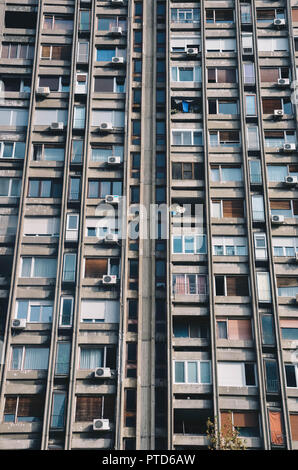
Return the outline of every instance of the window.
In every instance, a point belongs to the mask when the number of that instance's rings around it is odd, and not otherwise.
[[[203,254],[207,253],[206,235],[182,235],[178,236],[173,234],[173,241],[172,252],[175,254],[183,253],[186,254]]]
[[[0,234],[6,236],[14,236],[16,233],[18,222],[18,216],[14,215],[10,215],[4,214],[0,216]]]
[[[105,275],[114,275],[119,276],[119,258],[85,258],[85,278],[101,278]]]
[[[22,181],[20,178],[2,178],[1,176],[0,181],[0,197],[19,197],[21,193],[21,189]]]
[[[108,195],[112,195],[121,196],[122,192],[122,182],[118,181],[111,181],[93,180],[89,180],[88,183],[88,198],[104,198]]]
[[[269,418],[269,422],[271,438],[271,443],[276,446],[283,445],[284,443],[284,436],[283,427],[282,414],[280,410],[270,410],[272,409],[268,410]]]
[[[71,51],[72,49],[70,45],[42,45],[41,48],[41,59],[52,60],[70,60],[71,58]]]
[[[264,202],[263,195],[252,195],[251,200],[252,198],[252,203],[253,221],[262,221],[265,219],[265,215]]]
[[[279,376],[277,362],[276,360],[266,360],[264,361],[266,376],[266,389],[267,393],[278,393],[280,388],[279,381]]]
[[[200,9],[196,8],[171,8],[171,21],[177,23],[190,23],[194,24],[196,23],[200,23]]]
[[[258,298],[259,302],[271,303],[271,292],[270,277],[268,272],[257,272],[257,284]]]
[[[61,297],[60,315],[59,322],[60,327],[69,327],[72,325],[73,307],[73,303],[74,299],[71,297]]]
[[[221,114],[228,115],[239,114],[238,104],[238,100],[226,99],[209,99],[208,102],[208,113],[211,114]]]
[[[285,164],[281,165],[267,165],[267,172],[268,178],[270,182],[283,182],[287,176],[298,176],[298,165],[294,165],[290,164],[288,165]]]
[[[57,392],[53,392],[52,401],[52,405],[51,418],[50,427],[53,429],[63,429],[65,424],[66,399],[66,392],[62,392],[58,391]]]
[[[291,297],[295,297],[298,293],[298,278],[296,277],[277,277],[278,296]]]
[[[250,161],[249,159],[249,170],[250,182],[255,184],[260,183],[262,183],[261,164],[259,160],[255,160],[251,159]]]
[[[85,422],[89,421],[91,422],[95,419],[113,419],[114,415],[115,403],[115,396],[111,395],[105,395],[99,396],[95,395],[91,396],[85,395],[81,395],[76,397],[76,411],[75,422]]]
[[[60,30],[73,31],[73,19],[69,17],[65,16],[53,15],[44,15],[44,17],[43,28],[47,30]]]
[[[271,130],[266,130],[264,131],[265,139],[265,146],[268,147],[277,148],[281,148],[286,143],[292,143],[296,144],[296,132],[294,131],[289,131],[277,130],[279,131]]]
[[[94,91],[102,93],[102,92],[113,93],[124,93],[125,91],[125,77],[123,76],[111,77],[105,77],[107,76],[101,77],[102,76],[98,77],[94,77]]]
[[[204,296],[208,294],[207,278],[205,275],[191,274],[173,274],[173,294],[178,295],[202,295]]]
[[[111,300],[91,300],[81,300],[81,322],[86,323],[119,323],[120,313],[120,305],[119,301]]]
[[[298,238],[286,237],[272,237],[272,240],[274,256],[283,257],[295,257],[298,250]]]
[[[192,36],[172,36],[171,39],[171,52],[176,53],[182,53],[186,52],[187,48],[196,48],[200,50],[201,41],[200,36],[196,36],[194,35]]]
[[[0,158],[4,158],[23,159],[25,158],[25,154],[26,144],[25,142],[2,141],[1,143],[0,141]]]
[[[226,199],[222,200],[211,200],[211,216],[215,218],[244,218],[244,201],[241,199]]]
[[[253,386],[257,385],[256,381],[255,364],[251,363],[235,362],[218,362],[218,372],[219,386],[238,387]]]
[[[109,48],[107,47],[105,48],[97,48],[96,51],[96,61],[99,62],[111,62],[114,56],[115,57],[121,57],[126,58],[126,48],[114,47]]]
[[[63,375],[67,375],[69,372],[70,361],[71,349],[71,343],[69,342],[65,342],[59,341],[57,345],[56,363],[55,366],[55,374],[56,376]]]
[[[99,126],[103,123],[111,123],[114,127],[118,127],[123,128],[125,124],[125,115],[124,111],[104,110],[97,110],[97,109],[92,111],[92,125],[95,126]]]
[[[78,236],[79,220],[79,214],[72,213],[68,213],[67,215],[66,228],[66,239],[69,240],[76,240]]]
[[[229,52],[235,52],[237,51],[237,47],[235,38],[227,38],[215,39],[207,38],[206,41],[206,51],[207,53],[220,52],[224,53]]]
[[[241,19],[241,23],[244,24],[250,24],[252,23],[251,6],[248,2],[247,4],[241,3],[240,5]]]
[[[294,341],[298,339],[298,321],[294,319],[282,319],[284,318],[280,319],[280,324],[282,336],[282,339],[287,340]]]
[[[114,369],[116,366],[116,349],[112,347],[99,346],[87,347],[80,347],[80,360],[79,362],[81,370],[93,370],[99,367],[106,367]]]
[[[4,413],[4,417],[3,421],[7,423],[32,422],[39,422],[42,420],[44,409],[44,398],[38,395],[32,396],[6,396],[5,399]]]
[[[23,370],[21,371],[30,370],[48,370],[49,348],[36,347],[26,346],[12,346],[11,366],[11,370]]]
[[[255,82],[255,72],[254,63],[252,63],[246,62],[248,63],[243,63],[243,70],[244,80],[244,84],[254,84]]]
[[[3,44],[2,42],[1,58],[16,59],[20,59],[33,60],[34,56],[34,45],[29,44],[15,43],[10,43],[4,42]]]
[[[296,217],[298,216],[298,200],[295,199],[291,200],[284,199],[282,200],[272,200],[271,198],[270,203],[271,215],[282,215],[285,217],[291,218]]]
[[[26,127],[28,124],[28,109],[21,109],[15,108],[1,107],[0,110],[0,126],[11,127]]]
[[[208,83],[236,83],[237,81],[237,70],[234,68],[215,68],[209,67],[207,70],[207,75]]]
[[[262,83],[267,82],[274,82],[276,83],[278,79],[282,78],[283,79],[290,79],[290,71],[289,67],[260,67],[260,75],[261,81]]]
[[[239,182],[243,180],[242,168],[239,164],[239,166],[231,165],[211,165],[211,180],[214,182]]]
[[[66,109],[43,109],[39,108],[35,110],[34,117],[34,125],[43,126],[49,126],[54,122],[63,122],[65,126],[67,124],[68,116],[68,110]]]
[[[75,105],[74,108],[74,115],[73,128],[76,129],[84,129],[85,125],[85,116],[86,110],[85,106],[81,106]]]
[[[252,328],[250,319],[227,319],[223,318],[217,320],[217,335],[218,339],[225,339],[237,341],[242,340],[249,341],[247,340],[252,340]]]
[[[249,289],[249,281],[248,276],[240,275],[241,276],[215,275],[215,296],[250,296]]]
[[[120,234],[120,222],[118,219],[103,217],[105,218],[91,218],[87,217],[86,222],[86,237],[96,237],[100,239],[104,239],[107,235],[112,233],[115,234]]]
[[[230,23],[234,22],[234,13],[232,9],[206,9],[206,23]]]
[[[32,160],[35,161],[45,160],[46,161],[59,161],[64,162],[65,156],[65,150],[64,146],[61,146],[53,144],[33,144]]]
[[[171,78],[173,82],[201,82],[201,66],[197,66],[181,67],[176,66],[171,68]]]
[[[266,22],[271,23],[276,19],[285,19],[285,14],[284,9],[279,8],[265,9],[261,8],[257,8],[257,21],[260,22]]]
[[[172,178],[175,180],[203,180],[204,178],[204,168],[203,164],[198,163],[194,163],[179,162],[175,163],[172,163]]]
[[[289,47],[288,38],[280,37],[274,37],[260,38],[259,36],[258,41],[258,48],[260,52],[271,52],[288,51]]]
[[[66,282],[75,282],[76,276],[76,256],[78,256],[74,253],[66,253],[68,254],[64,254],[63,269],[63,281]]]
[[[42,75],[39,78],[39,87],[49,87],[51,92],[69,92],[70,82],[70,77],[68,76],[56,76],[52,75],[48,76]]]
[[[209,329],[207,323],[195,317],[176,317],[176,315],[173,319],[173,334],[175,338],[196,338],[207,339],[209,336]]]
[[[273,315],[269,314],[263,314],[262,317],[262,341],[263,345],[270,346],[274,346],[275,344],[274,324],[273,319]]]
[[[274,114],[275,109],[276,110],[283,110],[284,114],[292,114],[292,108],[291,99],[289,98],[262,98],[262,102],[263,112],[265,114]]]
[[[53,301],[29,300],[17,300],[16,305],[16,317],[14,318],[20,319],[24,319],[30,323],[52,323],[53,307]]]
[[[286,386],[290,388],[297,388],[297,383],[298,385],[297,378],[297,364],[285,364],[286,380]]]
[[[254,95],[245,95],[246,114],[246,116],[256,116],[257,113],[256,108],[256,95],[252,94]]]
[[[53,258],[41,257],[21,257],[21,272],[20,276],[24,278],[24,277],[31,278],[56,278],[57,260]]]
[[[89,31],[90,29],[90,11],[86,10],[80,10],[80,14],[79,29],[81,31]]]
[[[73,138],[72,142],[71,155],[71,162],[74,163],[81,163],[83,159],[84,145],[84,140],[74,140]]]
[[[81,40],[81,41],[78,42],[77,57],[77,62],[81,64],[85,64],[88,63],[89,57],[89,43],[90,42]]]
[[[202,130],[172,130],[172,145],[181,146],[202,146],[203,144],[203,137]]]
[[[240,145],[240,132],[236,130],[237,131],[209,131],[209,138],[210,146],[212,147],[216,146],[227,147],[239,147]]]
[[[60,181],[50,180],[41,180],[29,179],[28,196],[30,198],[61,198],[62,192],[62,184]]]
[[[291,433],[293,442],[298,440],[298,415],[294,413],[290,413],[289,415],[290,419]]]
[[[69,200],[73,201],[77,201],[80,199],[81,191],[81,179],[79,178],[71,177],[70,179],[69,192],[68,196]]]
[[[211,380],[210,361],[174,361],[174,371],[175,369],[174,383],[202,384],[211,384]]]
[[[247,237],[222,236],[212,236],[213,256],[247,256]]]
[[[97,162],[107,162],[109,156],[119,156],[123,161],[123,155],[124,151],[123,146],[117,145],[107,145],[105,146],[92,146],[91,151],[91,160]]]
[[[264,233],[255,233],[254,235],[254,239],[255,253],[256,259],[260,259],[263,260],[267,259],[267,247],[266,234]]]
[[[0,88],[2,92],[6,92],[8,93],[12,92],[29,93],[31,92],[31,79],[30,77],[26,78],[21,76],[19,77],[18,78],[15,74],[14,76],[3,76],[1,77]]]
[[[122,31],[126,31],[127,27],[127,22],[125,17],[119,16],[99,16],[98,19],[98,31],[111,31],[113,27],[114,28],[117,27],[121,27]]]
[[[227,437],[231,436],[232,430],[237,429],[239,437],[258,437],[260,432],[259,429],[259,424],[258,413],[253,411],[232,411],[234,412],[226,411],[221,411],[221,429],[223,436],[227,435]]]
[[[246,127],[247,133],[247,142],[248,150],[259,150],[259,133],[258,126],[249,125]]]

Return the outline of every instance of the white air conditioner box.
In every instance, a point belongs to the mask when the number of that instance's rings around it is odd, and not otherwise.
[[[199,52],[198,48],[187,48],[186,51],[187,55],[197,55]]]
[[[284,216],[282,215],[271,215],[271,222],[274,224],[282,224],[284,221]]]
[[[110,430],[110,428],[109,419],[94,419],[93,422],[93,430],[96,431],[103,431]]]
[[[114,27],[111,27],[110,32],[109,30],[110,34],[115,35],[122,35],[122,27],[118,26]]]
[[[38,87],[36,91],[36,94],[42,96],[48,96],[50,93],[50,88],[48,87]]]
[[[288,152],[292,152],[296,150],[296,144],[292,143],[285,143],[282,148],[284,152],[285,151]]]
[[[108,284],[115,285],[117,282],[117,276],[115,275],[105,275],[104,277],[103,275],[102,282],[104,284]]]
[[[106,195],[105,200],[106,203],[114,204],[118,204],[119,202],[119,196],[117,195]]]
[[[112,131],[113,129],[113,124],[109,122],[102,122],[100,125],[100,130],[105,131]]]
[[[275,120],[277,118],[282,118],[284,114],[283,110],[281,109],[275,109],[274,112],[274,116]]]
[[[100,367],[94,370],[94,377],[97,378],[111,378],[112,376],[110,368],[106,368]]]
[[[116,234],[111,233],[106,235],[104,241],[107,243],[118,243],[118,235]]]
[[[64,123],[62,122],[55,122],[51,123],[51,126],[50,126],[52,130],[57,130],[62,131],[64,128]]]
[[[123,65],[125,62],[124,57],[113,57],[112,59],[112,63],[114,64],[118,64]]]
[[[26,319],[16,319],[12,320],[12,328],[22,330],[26,328]]]
[[[285,26],[286,22],[285,19],[280,19],[276,18],[278,19],[274,19],[273,24],[275,26],[282,27],[280,26]]]
[[[287,185],[293,185],[297,184],[298,180],[297,176],[287,176],[286,178],[285,176],[284,183]]]
[[[107,163],[110,165],[117,165],[121,164],[121,157],[119,156],[108,156]]]
[[[277,85],[280,86],[289,86],[290,84],[290,80],[287,78],[279,78],[277,81]]]

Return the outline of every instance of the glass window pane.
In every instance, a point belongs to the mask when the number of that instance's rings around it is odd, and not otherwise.
[[[198,372],[197,368],[198,364],[197,362],[192,362],[188,361],[187,364],[188,379],[188,383],[198,383]]]
[[[184,383],[185,381],[185,375],[184,366],[184,362],[177,362],[176,360],[175,365],[175,382],[178,383]]]

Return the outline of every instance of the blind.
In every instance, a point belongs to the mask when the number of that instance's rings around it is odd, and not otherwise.
[[[271,200],[270,203],[270,208],[273,210],[290,210],[291,208],[291,204],[289,200]]]
[[[281,328],[298,328],[298,319],[280,319],[280,324]]]
[[[298,286],[298,278],[296,277],[278,277],[277,280],[277,287],[283,287]]]
[[[247,276],[230,276],[232,277],[227,276],[226,278],[227,290],[227,295],[230,296],[246,296],[249,294],[248,287],[248,280]]]
[[[86,259],[85,270],[85,277],[99,277],[103,275],[107,274],[108,264],[108,259]]]
[[[277,81],[279,78],[279,69],[277,68],[261,68],[260,71],[261,78],[261,82],[277,82]]]
[[[17,397],[6,397],[5,403],[4,414],[15,414],[16,411]]]
[[[250,320],[242,319],[232,319],[234,320],[229,320],[228,325],[229,335],[229,339],[236,340],[248,340],[252,339],[251,322]]]
[[[282,109],[282,106],[281,99],[277,99],[269,98],[271,99],[265,98],[262,99],[263,113],[266,114],[273,114],[274,110],[277,109]]]
[[[292,437],[293,441],[297,441],[298,439],[298,414],[290,414],[290,421]],[[298,13],[298,10],[297,11]],[[298,22],[298,19],[297,20]]]
[[[43,401],[41,397],[19,397],[18,412],[18,416],[21,417],[42,417],[43,413],[43,405],[44,405]]]
[[[54,122],[63,122],[66,124],[68,117],[68,111],[64,109],[37,109],[35,112],[34,120],[34,124],[37,125],[49,125]]]
[[[93,419],[102,418],[102,396],[78,396],[76,406],[76,421],[93,421]]]
[[[269,420],[271,435],[271,442],[276,445],[282,445],[284,441],[283,436],[283,432],[282,421],[281,412],[279,411],[275,411],[269,410]]]
[[[296,8],[292,8],[292,18],[293,22],[298,22],[298,9]]]
[[[258,414],[255,412],[233,412],[233,423],[235,427],[257,427],[258,425]]]
[[[38,235],[50,235],[59,233],[60,225],[60,218],[50,218],[24,217],[24,234],[27,235],[31,234]]]
[[[240,199],[235,199],[231,200],[223,200],[223,216],[226,217],[244,217],[243,205],[243,201]]]
[[[82,300],[81,307],[81,315],[82,319],[86,320],[91,319],[89,320],[96,319],[100,319],[104,320],[105,318],[106,301],[102,300]]]
[[[233,429],[232,424],[232,413],[230,412],[222,411],[221,414],[221,432],[224,437],[226,437],[229,435],[231,435]]]
[[[120,127],[124,127],[124,124],[125,114],[123,111],[103,110],[93,110],[92,115],[92,125],[94,126],[98,126],[102,123],[107,122],[112,123],[113,126]]]
[[[218,366],[218,370],[219,386],[236,386],[240,387],[245,386],[243,364],[239,362],[219,362]]]

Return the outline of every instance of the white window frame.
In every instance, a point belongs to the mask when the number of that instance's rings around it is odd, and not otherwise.
[[[59,327],[64,328],[72,328],[74,309],[74,298],[66,295],[67,296],[61,296],[60,300],[59,317]],[[72,302],[71,303],[71,312],[70,323],[68,324],[62,324],[63,303],[64,301],[65,300],[69,300],[69,298]]]
[[[64,92],[65,93],[69,92],[70,84],[67,88],[69,89],[67,91],[63,89],[62,79],[66,77],[67,76],[60,75],[59,77],[58,90],[50,93],[60,93]],[[51,77],[51,75],[39,75],[38,79],[38,83],[40,83],[40,78],[45,77]],[[57,76],[56,74],[55,76]],[[39,85],[40,87],[40,84]]]
[[[171,69],[171,82],[176,83],[201,83],[202,80],[201,75],[201,67],[199,66],[190,66],[184,65],[186,66],[172,66]],[[193,79],[194,80],[190,80],[184,81],[186,80],[180,80],[180,69],[192,69]],[[175,73],[177,77],[177,80],[173,80],[173,70],[176,69]],[[199,80],[195,80],[198,76]]]
[[[9,181],[8,195],[0,196],[0,200],[3,197],[9,197],[18,198],[20,197],[21,189],[21,178],[7,177],[2,178],[1,176],[0,181],[0,185],[3,178],[4,179],[8,179]],[[15,181],[15,180],[19,182],[18,184],[19,186],[19,193],[17,196],[13,195],[12,194],[13,181]]]
[[[172,254],[176,255],[182,254],[189,255],[193,255],[195,254],[200,255],[207,254],[207,247],[206,234],[199,234],[195,235],[193,234],[189,234],[177,235],[173,234],[172,237]],[[190,253],[189,252],[185,252],[185,238],[191,238],[189,237],[194,238],[194,251]],[[175,253],[174,250],[174,242],[176,237],[182,238],[182,252],[180,253]],[[201,238],[203,238],[203,244],[205,245],[206,249],[203,253],[198,253],[196,252],[197,240]]]
[[[64,160],[46,160],[44,154],[45,156],[45,147],[46,149],[48,145],[50,149],[51,148],[56,148],[53,144],[47,143],[39,143],[36,142],[32,143],[32,149],[31,153],[32,157],[31,160],[33,160],[34,150],[34,146],[38,146],[40,148],[40,152],[38,153],[38,157],[39,157],[36,161],[65,161],[65,146],[56,146],[58,147],[57,148],[62,149],[63,147],[64,153]]]
[[[220,130],[216,130],[212,129],[213,130],[209,130],[209,143],[211,147],[225,147],[223,148],[232,147],[237,147],[237,148],[241,146],[241,132],[237,129],[233,130],[233,129]],[[220,140],[220,132],[225,132],[227,131],[238,132],[239,140],[238,142],[229,141],[221,143]],[[213,136],[214,135],[217,134],[217,145],[212,145],[211,132]],[[231,143],[233,145],[228,145]]]
[[[29,59],[29,55],[30,45],[33,49],[34,47],[34,45],[30,44],[20,43],[12,42],[8,42],[4,41],[4,45],[9,47],[9,52],[8,57],[6,60],[12,59],[17,60],[17,59],[22,60],[31,60],[33,59]],[[25,46],[27,47],[26,58],[21,58],[19,57],[21,46]],[[15,58],[11,58],[10,55],[11,48],[13,45],[13,47],[17,46],[17,57]]]
[[[40,308],[40,315],[42,315],[41,311],[43,307],[52,307],[51,323],[52,323],[53,317],[54,304],[53,301],[46,301],[38,300],[34,301],[34,300],[21,299],[17,299],[16,304],[15,318],[17,319],[18,318],[17,314],[18,310],[18,303],[24,301],[28,301],[28,308],[27,312],[26,323],[47,323],[49,322],[36,321],[38,322],[32,321],[30,321],[30,314],[31,306],[39,306]]]
[[[224,278],[224,292],[223,296],[225,297],[230,297],[227,292],[227,277],[236,277],[232,275],[234,274],[217,274],[213,276],[215,277],[214,278],[213,282],[214,286],[214,292],[215,296],[220,297],[223,295],[220,295],[216,294],[216,276],[220,276]],[[250,280],[249,275],[244,275],[247,277],[248,281],[248,292],[247,296],[250,297],[251,295]]]
[[[258,378],[256,372],[256,364],[254,363],[253,362],[254,370],[255,385],[247,385],[246,383],[241,385],[241,387],[246,387],[251,388],[258,387]],[[240,362],[240,363],[242,370],[242,377],[244,380],[245,383],[245,364],[252,364],[249,362]],[[232,364],[239,364],[239,362],[235,361],[220,361],[219,364],[223,363],[227,364],[231,363]],[[240,386],[230,385],[223,385],[219,384],[219,387],[238,387]]]
[[[50,348],[48,347],[44,347],[41,345],[27,345],[13,344],[11,348],[10,367],[9,371],[32,371],[30,370],[37,371],[35,370],[40,371],[46,370],[48,369]],[[47,365],[48,366],[43,369],[24,369],[24,365],[26,354],[26,350],[28,350],[29,349],[44,349],[48,351],[48,361]],[[14,348],[22,348],[22,355],[21,364],[20,368],[16,369],[13,369],[12,366],[13,356],[13,352]]]
[[[198,20],[194,20],[194,12],[194,8],[175,8],[171,8],[171,21],[172,23],[181,24],[187,23],[198,24],[200,23],[200,19]],[[176,15],[177,19],[175,20],[172,19],[172,11],[175,10],[176,10]],[[186,15],[190,13],[191,14],[191,18],[189,19],[186,18]],[[200,16],[200,8],[195,8],[196,10],[199,10],[199,18]],[[183,19],[179,19],[180,15],[184,16],[183,17]],[[184,18],[184,22],[183,20]]]
[[[181,385],[185,384],[190,385],[211,385],[212,383],[211,362],[210,360],[181,360],[177,359],[173,361],[174,380],[174,384]],[[198,382],[189,382],[188,379],[188,364],[189,362],[198,364],[197,365],[197,370]],[[210,382],[206,383],[206,382],[202,383],[201,380],[201,375],[200,364],[203,363],[208,363],[209,367],[209,372]],[[176,382],[176,374],[175,367],[176,363],[184,363],[184,373],[185,381],[183,382]]]
[[[77,356],[78,354],[77,359],[78,369],[84,371],[89,371],[93,369],[85,369],[81,368],[81,350],[84,349],[92,350],[97,349],[102,349],[103,351],[103,366],[101,367],[106,367],[107,359],[107,349],[108,349],[106,345],[98,344],[89,345],[85,344],[81,344],[79,348],[78,349]]]
[[[247,256],[248,254],[248,242],[247,237],[227,236],[220,236],[214,235],[212,238],[212,242],[213,256]],[[232,246],[235,248],[235,252],[233,255],[229,253],[227,253],[227,248],[228,246]],[[237,248],[240,247],[245,247],[246,252],[245,254],[241,254],[237,253]],[[216,245],[217,246],[221,246],[223,250],[223,253],[218,255],[215,250]],[[235,244],[231,245],[230,241],[239,240],[240,238],[243,239],[243,244]],[[222,239],[222,244],[215,243],[217,237]]]
[[[25,259],[31,259],[30,274],[31,275],[27,278],[34,279],[38,279],[40,278],[32,275],[34,274],[35,262],[36,258],[41,258],[45,260],[50,259],[56,259],[57,262],[57,259],[55,258],[49,257],[36,256],[38,257],[29,256],[25,256],[27,255],[21,257],[20,269],[20,273],[19,277],[23,279],[28,277],[22,277],[22,273],[23,263]],[[48,277],[44,277],[41,279],[52,279],[54,278]]]
[[[26,142],[22,141],[10,141],[6,140],[0,142],[0,158],[9,159],[21,159],[17,157],[15,157],[15,148],[17,143],[21,143],[25,144],[25,154],[26,152]],[[4,152],[5,144],[13,145],[12,157],[4,157]],[[24,157],[25,159],[25,156]]]
[[[218,218],[213,215],[213,208],[215,204],[221,206],[219,207],[220,213],[220,219],[225,218],[227,218],[223,216],[223,199],[218,200],[217,198],[215,203],[213,199],[211,201],[211,217],[214,218]],[[247,217],[246,216],[246,206],[247,205],[243,204],[243,218]]]
[[[172,140],[171,145],[176,146],[197,146],[197,144],[194,144],[194,133],[197,132],[201,133],[202,139],[202,147],[203,145],[204,140],[203,137],[203,130],[201,129],[172,129],[172,135],[171,133]],[[191,143],[189,144],[185,144],[183,141],[183,133],[190,133],[191,141]],[[176,144],[172,141],[174,141],[174,132],[181,133],[181,142],[180,144]]]
[[[241,180],[224,180],[222,176],[222,169],[225,168],[226,165],[222,164],[212,164],[210,168],[210,172],[211,180],[213,183],[219,182],[222,183],[238,182],[242,182],[243,180],[243,168],[241,164],[235,164],[236,169],[240,169],[241,173]],[[212,170],[214,170],[213,166],[218,166],[219,176],[219,180],[212,180]],[[231,167],[233,165],[227,165]]]

